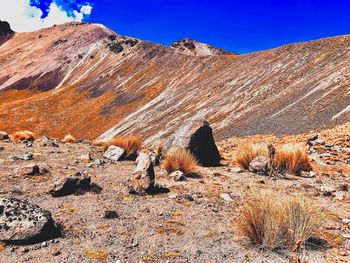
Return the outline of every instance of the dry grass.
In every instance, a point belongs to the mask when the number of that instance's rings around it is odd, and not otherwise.
[[[114,138],[107,142],[103,145],[105,151],[112,145],[117,146],[124,149],[126,154],[126,158],[129,158],[135,156],[141,148],[143,143],[143,140],[141,136],[135,135],[128,135],[124,136],[119,136]]]
[[[255,157],[260,156],[264,156],[268,157],[268,149],[266,144],[245,144],[238,147],[236,153],[236,163],[240,165],[243,169],[248,169],[249,165],[249,164]]]
[[[65,136],[62,141],[65,143],[75,143],[77,140],[75,137],[70,134],[69,134]]]
[[[239,234],[251,243],[272,250],[282,248],[288,248],[293,251],[297,251],[302,246],[312,237],[319,237],[322,230],[329,215],[313,204],[309,200],[299,197],[282,198],[271,195],[256,195],[245,200],[242,211],[237,224]]]
[[[20,131],[13,133],[10,137],[12,141],[24,141],[22,140],[34,141],[36,136],[35,135],[33,132],[25,130],[26,131]]]
[[[197,168],[197,161],[195,158],[188,150],[176,148],[177,149],[171,149],[167,154],[163,164],[165,169],[168,174],[170,174],[175,171],[181,171],[185,174],[193,174],[196,172]]]
[[[302,149],[300,145],[294,144],[286,144],[277,149],[275,158],[274,159],[274,164],[277,169],[281,172],[287,172],[293,174],[300,175],[301,171],[307,171],[307,172],[311,170],[311,166],[307,152]]]

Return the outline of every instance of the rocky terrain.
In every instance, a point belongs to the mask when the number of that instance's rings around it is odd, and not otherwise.
[[[279,137],[263,135],[245,138],[232,138],[218,143],[220,153],[224,158],[219,167],[200,167],[198,171],[199,177],[176,182],[165,173],[162,165],[155,167],[155,181],[158,186],[157,191],[143,196],[130,194],[127,186],[136,166],[134,161],[119,161],[115,162],[103,157],[103,149],[86,141],[75,143],[63,143],[58,139],[40,138],[32,142],[14,143],[6,139],[0,142],[0,199],[9,197],[27,201],[40,209],[23,204],[23,215],[43,213],[42,222],[51,216],[56,228],[61,231],[60,237],[51,236],[48,240],[13,242],[0,247],[0,262],[202,262],[350,262],[350,180],[350,150],[349,123],[334,129],[317,132],[320,145],[310,146],[306,145],[307,138],[315,132],[296,136]],[[334,241],[329,248],[303,249],[298,254],[286,251],[272,252],[245,244],[237,235],[235,227],[244,197],[258,192],[272,192],[279,196],[301,195],[308,198],[336,216],[327,223],[327,231]],[[253,142],[265,142],[277,144],[292,142],[299,142],[309,153],[314,171],[302,176],[293,176],[292,180],[278,180],[246,171],[238,167],[234,160],[237,147],[249,140]],[[78,188],[64,196],[57,191],[63,185],[57,182],[63,180],[67,183],[66,178],[73,180],[79,179]],[[44,233],[57,234],[52,229]],[[141,152],[149,152],[146,147]]]
[[[292,44],[271,50],[243,55],[229,53],[189,39],[176,42],[170,47],[119,35],[102,25],[77,23],[70,23],[30,33],[9,33],[8,26],[1,27],[6,37],[0,47],[0,129],[10,132],[26,129],[32,130],[38,134],[62,138],[67,132],[81,138],[107,140],[118,134],[136,133],[144,136],[148,143],[168,137],[186,121],[202,117],[207,119],[216,131],[217,139],[225,139],[234,136],[274,133],[279,134],[296,134],[323,127],[329,127],[344,123],[349,120],[349,80],[349,36],[342,36],[304,43]]]

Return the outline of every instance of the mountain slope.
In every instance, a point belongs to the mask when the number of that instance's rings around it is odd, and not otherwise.
[[[244,55],[219,55],[197,56],[185,54],[177,49],[117,35],[102,25],[71,23],[32,33],[17,33],[0,46],[0,129],[11,131],[22,129],[30,129],[42,134],[60,137],[69,132],[79,137],[107,139],[122,133],[140,133],[150,141],[168,136],[190,118],[206,117],[212,125],[218,138],[225,138],[235,135],[249,135],[259,133],[299,133],[325,126],[333,126],[350,120],[350,35],[305,43],[294,44],[271,50]]]

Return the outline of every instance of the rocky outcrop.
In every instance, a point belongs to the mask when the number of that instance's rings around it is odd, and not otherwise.
[[[200,56],[204,56],[221,55],[236,54],[230,52],[223,49],[214,47],[214,46],[203,43],[198,42],[192,39],[187,38],[185,39],[177,41],[176,41],[170,46],[183,53],[187,55]]]
[[[125,154],[125,150],[117,146],[111,145],[104,154],[103,157],[108,159],[112,161],[118,161],[122,160]]]
[[[154,187],[155,181],[155,175],[152,161],[151,157],[147,154],[143,153],[140,153],[136,161],[137,165],[137,166],[133,174],[133,176],[129,181],[129,192],[133,194],[137,194],[142,195],[148,192]]]
[[[167,142],[164,148],[164,155],[166,155],[166,152],[172,148],[185,148],[189,150],[201,165],[206,166],[216,166],[220,165],[221,158],[213,137],[212,129],[207,121],[200,119],[196,119],[187,122],[177,131],[173,134]]]
[[[11,38],[14,34],[14,31],[12,31],[9,23],[5,21],[1,21],[0,19],[0,46],[5,42]]]
[[[36,205],[28,203],[27,201],[20,200],[13,198],[0,198],[0,241],[10,244],[30,244],[42,242],[51,239],[56,238],[60,236],[60,230],[54,222],[49,211],[43,209]]]

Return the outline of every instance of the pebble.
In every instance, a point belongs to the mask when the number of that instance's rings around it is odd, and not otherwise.
[[[221,195],[220,193],[220,198],[221,198],[226,201],[228,202],[232,202],[233,200],[230,194],[228,193],[222,193]]]
[[[350,219],[345,218],[347,219],[342,219],[342,223],[346,224],[350,224]]]

